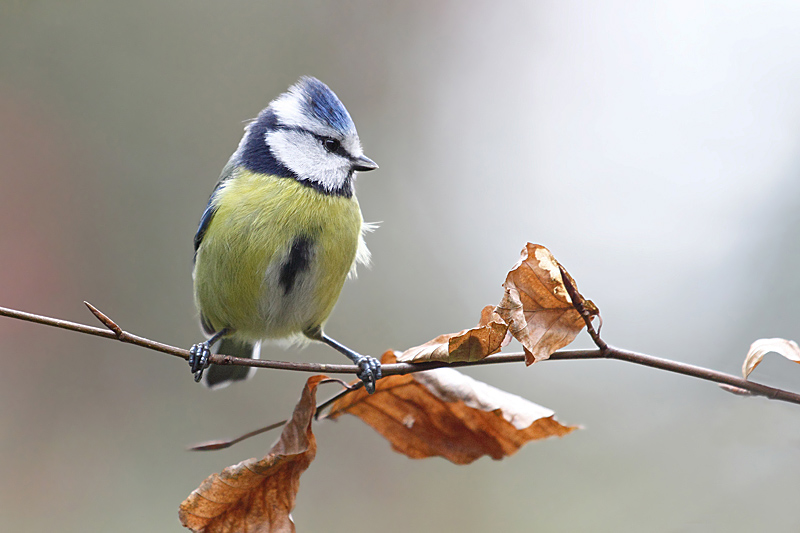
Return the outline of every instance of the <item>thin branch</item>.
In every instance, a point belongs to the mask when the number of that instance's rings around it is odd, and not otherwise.
[[[218,440],[208,441],[191,446],[186,450],[191,451],[215,451],[228,448],[244,440],[283,426],[286,424],[287,420],[283,420],[264,427],[251,431],[233,439],[225,440]]]
[[[116,338],[116,335],[112,332],[102,328],[94,327],[68,321],[38,315],[8,308],[0,307],[0,316],[4,316],[17,319],[60,328],[107,338]]]
[[[602,326],[602,319],[599,314],[599,312],[595,307],[595,313],[590,312],[586,307],[585,300],[576,287],[571,277],[563,266],[559,263],[558,265],[562,276],[562,280],[569,295],[574,308],[578,311],[585,323],[587,331],[602,353],[608,349],[608,346],[600,336],[599,329],[595,330],[592,320],[593,316],[597,316],[600,322],[600,326]]]
[[[554,352],[549,359],[553,361],[597,359],[614,359],[702,379],[724,385],[725,390],[737,389],[740,394],[744,391],[772,399],[800,405],[800,394],[794,393],[705,368],[634,352],[607,345],[591,327],[590,333],[595,341],[604,347],[596,350],[566,350]],[[108,329],[100,328],[6,308],[0,307],[0,315],[124,342],[186,359],[190,356],[188,350],[158,342],[126,332],[107,316],[90,304],[85,304]],[[211,363],[223,365],[227,364],[316,373],[357,374],[360,370],[358,366],[346,364],[325,364],[262,360],[256,360],[216,354],[211,357]],[[444,367],[457,367],[520,362],[526,360],[523,352],[492,355],[475,362],[435,362],[386,364],[382,366],[383,375],[399,375]],[[578,309],[590,327],[591,315],[584,309]],[[576,307],[583,307],[583,298],[572,298]],[[567,284],[568,290],[572,284]]]
[[[746,380],[742,378],[705,368],[656,357],[622,349],[607,345],[607,358],[624,361],[685,375],[717,383],[723,386],[724,390],[731,392],[730,387],[737,389],[736,393],[740,394],[745,391],[772,399],[791,403],[800,404],[800,394],[795,393],[767,386],[759,383]]]
[[[189,351],[128,333],[124,331],[109,318],[87,302],[83,302],[108,329],[105,329],[68,321],[34,314],[2,307],[0,307],[0,315],[59,328],[115,340],[144,347],[153,350],[188,359]]]
[[[286,419],[249,432],[235,438],[226,440],[212,440],[199,443],[188,448],[188,451],[215,451],[228,448],[242,441],[280,427],[284,426],[288,421]],[[352,386],[342,380],[335,378],[328,378],[319,382],[320,384],[329,383],[339,383],[344,389],[327,400],[316,406],[314,418],[316,421],[320,414],[326,407],[347,394],[363,387],[363,381],[356,381]]]

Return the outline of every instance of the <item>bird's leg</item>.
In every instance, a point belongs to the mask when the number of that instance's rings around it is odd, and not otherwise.
[[[217,332],[207,340],[193,345],[190,350],[190,356],[188,360],[191,370],[194,375],[195,382],[200,382],[204,371],[210,364],[209,360],[211,353],[210,349],[221,338],[232,331],[228,328],[224,328]]]
[[[343,354],[359,366],[361,370],[357,375],[362,381],[368,393],[371,394],[375,392],[376,381],[382,377],[381,364],[376,358],[360,354],[333,339],[320,331],[318,339]]]

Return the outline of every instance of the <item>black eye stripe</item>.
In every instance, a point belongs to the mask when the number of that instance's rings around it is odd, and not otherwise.
[[[333,153],[339,155],[348,159],[352,158],[350,154],[346,151],[339,140],[330,137],[320,136],[322,135],[311,134],[320,141],[323,146],[329,153]]]
[[[321,143],[329,153],[333,153],[348,159],[352,159],[352,157],[344,148],[339,140],[334,138],[317,134],[303,128],[279,124],[274,126],[272,130],[280,130],[305,133],[311,135]],[[337,144],[330,150],[326,144],[327,141],[332,141]]]

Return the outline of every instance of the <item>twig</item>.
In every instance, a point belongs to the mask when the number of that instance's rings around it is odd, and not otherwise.
[[[214,451],[228,448],[242,441],[280,427],[284,426],[288,420],[283,420],[264,427],[251,431],[233,439],[225,440],[212,440],[203,442],[189,447],[187,451]],[[317,405],[314,416],[315,420],[326,407],[345,395],[363,387],[363,381],[356,381],[352,386],[342,380],[335,378],[329,378],[320,381],[320,384],[329,383],[339,383],[344,389],[327,400]]]
[[[601,351],[604,352],[608,349],[608,346],[600,336],[599,331],[595,330],[592,320],[593,316],[598,316],[601,325],[602,321],[597,312],[593,313],[586,309],[585,300],[575,286],[571,277],[563,266],[558,264],[565,287],[569,295],[574,308],[578,311],[585,323],[590,336]]]
[[[233,439],[227,440],[218,440],[208,441],[194,445],[188,448],[188,451],[214,451],[228,448],[244,440],[283,426],[286,424],[287,420],[283,420],[264,427],[251,431]]]
[[[563,360],[613,359],[668,371],[726,385],[728,391],[731,387],[772,399],[800,405],[800,394],[775,388],[709,369],[621,349],[606,344],[592,327],[589,335],[604,348],[593,350],[563,350],[551,354],[549,360],[556,361]],[[11,309],[0,307],[0,315],[36,323],[121,341],[186,359],[190,356],[188,350],[158,342],[126,332],[106,315],[87,303],[87,307],[108,329],[99,328]],[[216,354],[210,359],[213,364],[227,364],[316,373],[345,374],[357,374],[361,369],[355,365],[304,363],[280,361],[258,360]],[[522,362],[526,358],[522,352],[492,355],[476,362],[464,362],[448,363],[444,362],[398,363],[382,365],[383,376],[405,374],[444,367],[457,367]],[[591,315],[583,308],[582,316],[591,326]],[[573,298],[573,302],[583,306],[582,298]]]

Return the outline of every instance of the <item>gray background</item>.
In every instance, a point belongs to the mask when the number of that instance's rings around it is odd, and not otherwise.
[[[89,300],[131,332],[185,347],[201,338],[191,298],[191,240],[208,195],[248,120],[303,73],[318,76],[336,91],[357,123],[365,150],[382,168],[359,179],[358,190],[365,218],[382,224],[368,239],[375,265],[347,284],[327,331],[364,353],[402,349],[475,324],[482,306],[500,301],[502,280],[526,240],[548,245],[604,313],[606,338],[612,344],[734,373],[756,337],[799,337],[800,10],[798,2],[527,2],[133,2],[4,0],[0,7],[0,305],[94,324],[81,300]],[[709,383],[616,362],[596,361],[482,368],[467,373],[552,408],[562,421],[586,427],[564,438],[531,444],[509,459],[457,467],[439,459],[413,461],[392,452],[386,442],[355,418],[317,425],[320,454],[302,479],[295,514],[298,531],[797,531],[800,406],[734,397]],[[183,361],[126,345],[0,318],[0,516],[7,531],[180,531],[176,507],[209,473],[267,450],[275,433],[215,454],[187,454],[185,444],[232,436],[288,415],[306,375],[263,370],[249,383],[213,394],[194,384]],[[800,367],[770,356],[754,379],[800,390]],[[313,346],[302,351],[265,348],[268,358],[345,362],[328,348]],[[575,346],[591,346],[583,334]]]

